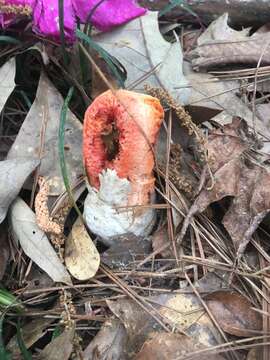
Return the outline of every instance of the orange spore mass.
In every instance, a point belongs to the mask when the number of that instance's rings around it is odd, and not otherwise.
[[[128,203],[131,205],[149,204],[149,196],[154,190],[154,178],[153,174],[154,160],[153,149],[164,115],[163,109],[159,102],[159,100],[150,96],[125,90],[120,90],[116,91],[115,96],[110,90],[97,97],[87,110],[85,114],[83,136],[83,153],[84,163],[89,182],[95,188],[99,189],[99,175],[103,169],[114,169],[120,178],[126,178],[131,182],[132,188]],[[112,123],[117,128],[119,136],[119,151],[112,161],[108,161],[106,146],[103,141],[102,134],[107,133],[112,127]]]

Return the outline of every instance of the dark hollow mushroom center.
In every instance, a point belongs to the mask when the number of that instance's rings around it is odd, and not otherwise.
[[[106,149],[107,160],[110,161],[114,160],[117,156],[119,152],[119,132],[114,123],[112,123],[101,135],[102,140],[104,145]]]

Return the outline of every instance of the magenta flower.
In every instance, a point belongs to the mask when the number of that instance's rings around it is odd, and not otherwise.
[[[125,23],[139,16],[143,15],[146,11],[144,8],[140,7],[132,0],[105,0],[102,2],[99,0],[64,0],[64,27],[67,40],[73,41],[77,17],[83,24],[87,21],[92,11],[91,22],[98,30],[107,31],[114,27]],[[33,22],[33,30],[38,34],[58,40],[60,36],[59,23],[58,0],[0,0],[0,25],[4,28],[11,24],[10,23],[15,21],[20,16],[32,16]]]

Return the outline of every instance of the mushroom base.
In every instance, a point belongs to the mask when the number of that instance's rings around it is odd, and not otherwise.
[[[100,187],[98,191],[95,188],[88,185],[88,190],[89,192],[85,200],[84,209],[84,217],[87,225],[91,231],[102,238],[105,244],[110,245],[116,240],[110,238],[127,233],[132,233],[138,236],[145,236],[149,235],[155,223],[156,217],[155,209],[146,206],[142,207],[126,208],[128,205],[128,198],[131,191],[131,183],[126,179],[119,178],[115,170],[107,169],[101,173],[99,177],[100,181]],[[152,201],[154,201],[154,193],[152,196]]]

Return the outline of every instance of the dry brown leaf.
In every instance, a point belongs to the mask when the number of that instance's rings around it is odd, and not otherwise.
[[[213,131],[209,136],[207,145],[209,164],[212,175],[206,186],[199,195],[192,206],[189,213],[184,222],[180,236],[181,241],[190,221],[191,216],[198,212],[204,211],[209,204],[220,200],[228,196],[235,197],[223,219],[223,223],[233,241],[238,257],[242,254],[252,235],[265,216],[270,210],[270,173],[266,166],[258,162],[245,160],[244,152],[254,143],[252,139],[245,130],[244,122],[239,119],[235,118],[231,124],[225,125],[222,129]]]
[[[79,217],[78,217],[72,228],[71,232],[65,242],[65,262],[66,266],[69,271],[76,279],[81,280],[86,280],[94,276],[99,268],[100,260],[100,256],[97,250],[84,225]]]
[[[53,319],[45,319],[44,317],[32,320],[22,327],[21,331],[23,340],[26,347],[28,349],[41,338],[45,335],[46,331],[46,328],[55,320]],[[12,337],[8,343],[7,348],[12,354],[13,357],[19,356],[22,353],[18,344],[17,334]]]
[[[203,354],[191,355],[191,353],[196,352],[204,348],[200,343],[199,343],[188,337],[186,335],[180,334],[168,333],[163,332],[159,333],[154,333],[150,339],[145,342],[141,350],[134,360],[179,360],[189,359],[212,360],[218,360],[225,359],[221,356],[216,354]],[[192,357],[187,357],[189,353]]]
[[[73,327],[72,329],[65,330],[58,336],[51,341],[41,352],[36,359],[41,360],[67,360],[69,359],[72,352],[73,346],[74,335],[75,331]]]
[[[153,250],[155,251],[159,251],[158,254],[159,254],[164,258],[169,258],[173,257],[173,250],[171,245],[168,247],[164,249],[163,249],[162,248],[167,245],[169,245],[169,241],[168,231],[166,227],[163,227],[159,229],[151,236]],[[163,250],[160,250],[158,249],[162,249]]]
[[[179,331],[185,331],[185,333],[190,335],[198,342],[207,346],[217,345],[217,341],[221,342],[220,336],[215,327],[203,309],[199,300],[194,294],[163,294],[148,298],[150,304],[157,309],[159,314],[164,323]],[[150,314],[144,311],[133,301],[126,299],[120,299],[117,301],[109,301],[107,302],[110,309],[123,323],[127,332],[129,340],[128,347],[129,351],[137,352],[143,344],[148,338],[150,333],[154,331],[161,332],[161,327]]]
[[[268,126],[257,117],[253,118],[253,114],[247,105],[237,94],[240,90],[240,84],[238,80],[222,81],[215,77],[207,73],[199,73],[195,72],[186,64],[187,77],[191,85],[191,94],[189,98],[189,105],[188,110],[192,115],[193,121],[200,123],[212,119],[216,122],[221,125],[227,124],[231,122],[233,117],[238,116],[244,119],[250,128],[254,127],[253,121],[255,121],[258,134],[264,136],[269,136]],[[269,146],[266,142],[265,147],[269,149]]]
[[[248,36],[249,29],[245,29],[240,31],[235,31],[227,25],[228,18],[228,14],[224,14],[212,23],[209,27],[198,39],[198,45],[189,55],[192,59],[193,68],[208,68],[233,64],[248,64],[256,66],[259,61],[261,65],[268,65],[270,62],[270,48],[265,45],[269,42],[269,36],[267,33],[255,34],[252,36]]]
[[[262,321],[261,316],[259,313],[252,309],[253,305],[246,298],[239,294],[235,292],[228,292],[221,291],[208,295],[206,298],[207,304],[210,310],[221,327],[224,331],[232,335],[246,337],[258,335],[258,332],[262,331]]]
[[[256,347],[252,349],[251,349],[248,354],[246,360],[256,360],[263,359],[262,347]]]
[[[84,351],[83,355],[85,360],[91,360],[95,359],[104,360],[111,360],[109,359],[117,360],[121,360],[125,359],[127,336],[126,330],[119,320],[112,319],[105,322],[100,330]]]

